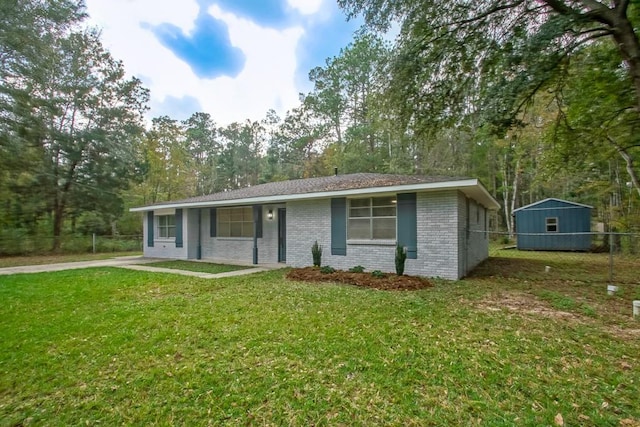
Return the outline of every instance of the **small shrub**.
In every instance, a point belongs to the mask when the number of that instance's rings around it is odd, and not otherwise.
[[[589,317],[597,317],[597,315],[596,310],[592,307],[586,304],[583,304],[580,311],[585,315]]]
[[[312,252],[313,261],[313,265],[316,267],[320,267],[321,265],[322,250],[322,246],[320,246],[316,240],[312,246],[311,250]]]
[[[371,275],[376,278],[382,278],[386,275],[381,271],[379,270],[375,270],[371,272]]]
[[[363,266],[359,265],[358,265],[349,269],[349,272],[356,273],[363,273],[365,269]]]
[[[324,266],[320,268],[320,272],[324,274],[328,274],[333,273],[336,271],[335,269],[329,266]]]
[[[396,274],[401,277],[404,273],[405,263],[407,256],[406,248],[398,244],[396,248],[395,257],[395,264]]]
[[[557,292],[551,291],[542,291],[537,295],[541,298],[549,302],[555,309],[568,311],[575,310],[580,306],[574,299],[570,297]]]
[[[73,254],[80,253],[88,253],[92,251],[92,242],[91,237],[87,236],[77,235],[71,236],[65,236],[61,238],[61,247],[60,251],[63,253],[69,253]]]

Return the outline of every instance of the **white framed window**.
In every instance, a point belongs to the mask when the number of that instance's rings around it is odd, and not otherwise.
[[[396,240],[396,199],[393,195],[387,197],[379,197],[352,199],[349,202],[348,229],[347,237],[351,240]]]
[[[556,217],[546,217],[546,232],[558,232],[558,218]]]
[[[254,230],[253,215],[253,211],[252,207],[236,207],[232,208],[219,208],[217,211],[217,237],[240,237],[249,238],[253,237]]]
[[[175,215],[162,215],[156,216],[157,230],[157,238],[162,239],[170,239],[175,238],[175,228],[176,230],[175,222]]]

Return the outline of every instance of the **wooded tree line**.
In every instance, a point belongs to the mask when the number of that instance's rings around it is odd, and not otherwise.
[[[23,234],[104,233],[140,233],[141,221],[127,207],[184,198],[272,181],[333,174],[334,166],[342,173],[375,172],[479,177],[504,207],[498,224],[511,232],[511,210],[546,197],[559,197],[593,205],[598,219],[623,232],[640,226],[640,188],[637,163],[640,152],[640,46],[637,35],[639,6],[629,1],[526,1],[440,2],[421,0],[338,0],[349,15],[363,14],[367,26],[337,55],[308,73],[314,89],[300,96],[300,105],[281,117],[269,110],[261,121],[246,121],[219,126],[210,115],[199,111],[183,122],[166,116],[143,121],[149,94],[138,79],[125,77],[124,67],[101,45],[98,31],[85,27],[83,5],[73,0],[55,2],[4,0],[0,6],[0,157],[0,237],[17,238]],[[394,43],[385,40],[383,33],[396,22],[400,32]]]

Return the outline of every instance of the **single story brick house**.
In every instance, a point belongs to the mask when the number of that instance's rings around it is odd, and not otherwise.
[[[149,257],[184,259],[204,259],[219,262],[246,262],[270,264],[281,263],[294,267],[312,266],[311,247],[316,240],[323,248],[322,264],[343,270],[360,264],[368,270],[395,271],[394,259],[396,242],[407,249],[406,274],[459,280],[488,256],[488,211],[499,209],[499,204],[477,179],[358,173],[269,183],[204,196],[134,208],[130,211],[143,212],[144,256]]]

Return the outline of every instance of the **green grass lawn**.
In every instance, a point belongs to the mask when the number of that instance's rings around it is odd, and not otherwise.
[[[622,285],[620,294],[609,298],[601,283],[557,281],[534,268],[526,279],[505,272],[506,260],[483,266],[474,277],[458,282],[438,282],[435,287],[415,292],[387,292],[330,284],[310,284],[287,281],[282,270],[220,280],[205,280],[181,276],[107,268],[0,277],[0,425],[160,424],[203,425],[553,425],[559,413],[567,425],[636,425],[640,420],[640,322],[631,319],[631,300],[638,292],[639,283]]]
[[[144,265],[152,267],[157,267],[198,272],[215,274],[252,268],[252,266],[245,266],[221,264],[178,260],[172,260],[168,261],[161,261],[149,263],[144,263]]]

